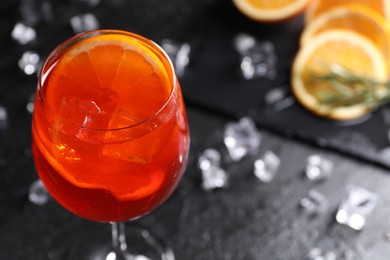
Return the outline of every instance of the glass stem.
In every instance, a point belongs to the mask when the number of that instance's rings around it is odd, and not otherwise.
[[[112,244],[114,251],[118,253],[120,252],[124,253],[123,252],[127,250],[127,246],[125,230],[125,226],[124,222],[113,222],[111,223],[112,231]]]

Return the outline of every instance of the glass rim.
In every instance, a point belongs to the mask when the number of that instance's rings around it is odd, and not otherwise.
[[[177,78],[173,64],[169,56],[156,42],[138,34],[124,30],[114,29],[98,29],[77,34],[65,40],[52,50],[45,60],[38,75],[38,82],[37,93],[40,99],[42,99],[43,104],[52,112],[53,111],[47,102],[42,92],[43,84],[47,76],[45,78],[44,74],[50,74],[50,67],[45,72],[45,68],[49,66],[53,66],[52,61],[54,59],[69,47],[76,43],[85,39],[104,34],[118,34],[125,35],[140,42],[145,46],[156,53],[160,54],[162,55],[156,55],[158,59],[163,65],[168,76],[169,83],[172,87],[168,96],[164,103],[154,113],[135,123],[119,128],[92,128],[77,124],[66,119],[63,120],[68,124],[75,125],[73,126],[83,128],[83,130],[106,132],[109,131],[118,131],[133,128],[147,123],[151,121],[163,112],[168,106],[177,91],[178,85]]]

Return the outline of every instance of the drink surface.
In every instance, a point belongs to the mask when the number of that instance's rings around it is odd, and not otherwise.
[[[170,195],[180,179],[186,163],[189,143],[187,122],[179,86],[171,71],[169,63],[162,52],[155,46],[142,39],[119,33],[106,33],[93,35],[71,43],[67,42],[58,49],[56,55],[52,55],[44,66],[36,97],[33,120],[33,146],[34,158],[38,174],[53,197],[63,206],[80,217],[98,221],[121,221],[136,218],[156,208]]]

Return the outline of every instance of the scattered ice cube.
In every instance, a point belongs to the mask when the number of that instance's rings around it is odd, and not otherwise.
[[[378,197],[377,195],[361,187],[351,185],[348,187],[347,192],[341,203],[338,208],[336,215],[336,219],[338,223],[346,225],[355,230],[361,230],[364,226],[368,216],[374,210]]]
[[[45,204],[49,201],[50,197],[50,196],[46,188],[40,179],[38,179],[31,184],[29,191],[28,197],[30,201],[31,202],[37,205],[41,206]]]
[[[307,256],[307,260],[336,260],[337,258],[337,257],[336,253],[332,252],[333,251],[325,252],[320,248],[316,247],[310,250]]]
[[[265,103],[266,106],[276,112],[279,112],[289,107],[295,103],[295,99],[290,95],[289,94],[286,87],[276,87],[267,92],[264,99]]]
[[[249,155],[255,154],[259,147],[261,142],[261,135],[257,130],[255,124],[252,119],[248,117],[244,117],[237,122],[232,122],[227,124],[225,128],[224,135],[224,143],[228,150],[229,155],[233,161],[237,161],[241,160],[244,156]]]
[[[172,40],[166,39],[161,42],[161,46],[168,55],[170,58],[175,68],[176,73],[178,77],[179,77],[183,76],[188,65],[190,61],[190,57],[191,47],[188,43],[179,43]]]
[[[204,171],[214,166],[215,167],[219,167],[221,162],[221,155],[217,150],[212,148],[208,148],[202,152],[198,159],[198,165],[201,170]]]
[[[17,23],[16,23],[11,33],[11,36],[14,40],[23,45],[27,44],[35,40],[36,40],[36,33],[35,29],[24,24],[20,22],[19,22]]]
[[[32,114],[34,110],[34,105],[35,93],[34,93],[30,95],[27,102],[26,106],[26,110],[30,113]]]
[[[319,214],[325,212],[328,206],[328,203],[325,197],[321,193],[314,189],[309,191],[307,195],[303,198],[301,199],[300,204],[300,205],[307,213],[312,214]]]
[[[249,49],[253,47],[256,43],[256,39],[252,36],[248,34],[244,33],[240,33],[235,37],[234,42],[235,47],[239,53],[243,56],[247,53]]]
[[[9,124],[8,113],[5,107],[1,105],[0,106],[0,130],[3,130],[7,128]]]
[[[308,179],[312,180],[313,181],[320,181],[325,179],[329,177],[332,173],[334,166],[333,162],[331,160],[320,154],[316,154],[309,156],[307,159],[307,163],[305,173]]]
[[[214,189],[227,187],[228,183],[228,176],[226,172],[223,168],[214,166],[211,166],[205,170],[202,170],[202,188],[205,190],[212,190]]]
[[[19,68],[26,74],[29,75],[31,75],[38,72],[40,68],[41,65],[40,60],[38,53],[31,51],[26,51],[19,60],[18,63]]]
[[[263,182],[268,183],[273,179],[277,172],[279,168],[280,164],[280,159],[276,154],[271,151],[266,151],[265,154],[258,159],[254,162],[254,172],[255,176]]]
[[[98,29],[100,27],[99,22],[95,15],[91,13],[86,13],[84,14],[80,14],[73,16],[70,20],[70,24],[72,28],[75,33],[79,33]]]
[[[55,17],[52,4],[53,4],[53,1],[49,0],[21,0],[19,5],[20,9],[20,13],[23,20],[26,24],[30,26],[34,26],[41,22],[51,22],[53,21]]]
[[[237,50],[240,54],[242,58],[240,68],[241,66],[241,71],[245,79],[264,78],[275,79],[277,75],[276,68],[277,58],[275,54],[274,45],[268,41],[260,42],[252,36],[247,34],[239,34],[234,38],[234,43]]]

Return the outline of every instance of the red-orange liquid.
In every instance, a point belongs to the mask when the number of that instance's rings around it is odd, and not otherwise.
[[[120,37],[117,43],[109,41],[107,37],[102,39],[107,42],[104,47],[88,48],[80,53],[74,54],[64,51],[47,62],[43,70],[44,79],[36,95],[33,120],[33,151],[36,168],[40,177],[51,195],[64,207],[78,216],[97,221],[122,221],[136,218],[156,208],[172,193],[183,173],[187,159],[189,142],[187,121],[180,90],[173,76],[161,68],[166,68],[169,64],[157,50],[144,59],[138,51],[118,49],[118,44],[124,44]],[[140,67],[149,72],[139,80]],[[114,57],[117,51],[121,52],[119,63]],[[157,63],[159,67],[148,65],[152,60]],[[92,59],[93,55],[99,55],[100,60]],[[107,55],[101,59],[103,48]],[[84,60],[85,52],[91,59]],[[77,47],[90,44],[81,42]],[[99,65],[102,70],[96,77]],[[74,74],[79,69],[82,76]],[[138,44],[136,41],[125,44]],[[110,74],[111,68],[116,74]],[[131,58],[132,63],[125,63]],[[134,124],[138,124],[132,127],[125,127]]]

